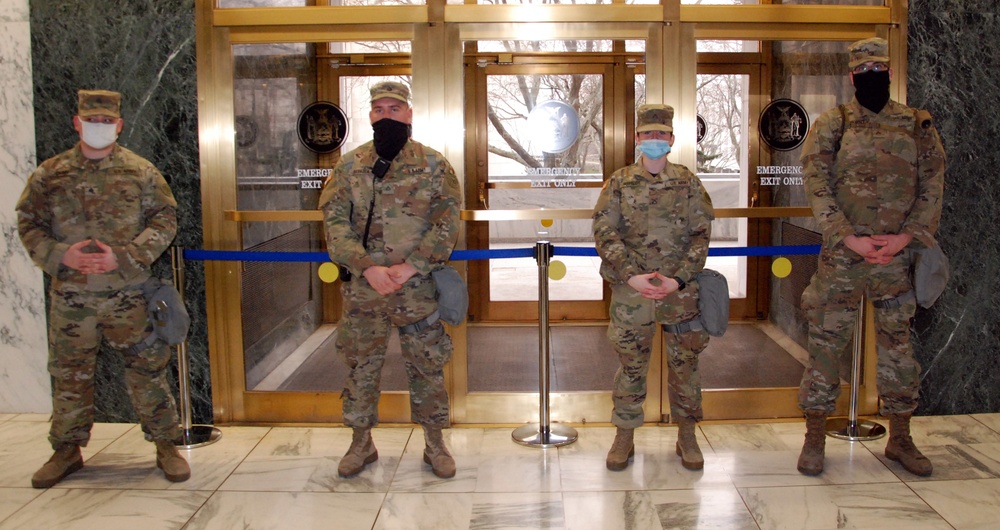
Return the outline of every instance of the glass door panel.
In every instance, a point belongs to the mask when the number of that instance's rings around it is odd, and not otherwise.
[[[495,211],[524,210],[570,210],[583,219],[511,220],[467,223],[469,248],[510,249],[533,248],[538,241],[547,241],[558,247],[594,248],[590,216],[607,173],[607,121],[612,113],[633,112],[631,89],[613,98],[616,75],[633,76],[623,67],[615,69],[611,57],[598,57],[593,64],[563,49],[571,44],[545,43],[536,47],[545,53],[515,55],[511,64],[482,64],[479,57],[466,59],[467,109],[474,114],[477,142],[471,143],[466,164],[467,187],[479,190],[473,208]],[[478,423],[537,421],[539,380],[538,265],[533,257],[469,261],[470,300],[476,314],[467,327],[467,355],[464,367],[456,367],[456,421]],[[556,421],[606,421],[610,405],[610,387],[618,361],[606,338],[608,300],[597,257],[555,255],[551,264],[566,264],[566,276],[548,281],[551,420]],[[651,385],[658,397],[658,378],[654,376]],[[655,397],[649,403],[658,410]]]
[[[748,204],[748,130],[749,74],[714,73],[697,75],[697,110],[699,126],[704,125],[703,131],[699,131],[697,174],[710,194],[715,208],[745,208]],[[745,299],[747,295],[747,258],[742,256],[730,257],[709,257],[706,267],[722,272],[728,279],[731,299]],[[746,247],[748,242],[747,218],[716,218],[712,228],[712,247]]]
[[[495,74],[487,76],[489,121],[488,162],[489,208],[496,209],[589,209],[595,204],[602,179],[603,78],[601,74]],[[590,219],[539,221],[494,221],[489,224],[490,249],[532,247],[537,241],[546,240],[555,245],[594,248]],[[494,302],[538,301],[537,264],[533,258],[490,260],[490,300]],[[567,276],[549,284],[549,301],[602,301],[603,289],[596,258],[566,256],[557,259],[566,264]]]
[[[237,164],[238,208],[242,210],[316,210],[321,187],[301,185],[301,180],[324,180],[343,154],[371,140],[369,86],[386,79],[411,84],[408,66],[325,67],[333,63],[299,59],[312,45],[292,44],[288,45],[240,45],[233,47],[237,65],[234,96],[237,128]],[[242,321],[246,391],[243,404],[258,420],[295,421],[340,421],[340,400],[335,397],[343,390],[348,371],[335,348],[336,328],[340,313],[340,282],[326,283],[319,278],[317,263],[247,262],[242,266]],[[244,249],[298,252],[326,250],[322,223],[298,221],[245,222],[242,231]],[[409,422],[408,388],[398,338],[393,331],[381,380],[382,396],[379,409],[381,422]],[[341,110],[347,123],[333,137],[341,146],[332,150],[307,149],[299,122],[307,107],[318,101],[331,102]]]
[[[486,134],[484,145],[477,146],[477,155],[485,164],[476,163],[478,183],[481,188],[482,208],[497,210],[554,209],[559,210],[592,210],[604,178],[604,113],[609,67],[603,64],[531,65],[488,65],[482,75]],[[477,291],[480,321],[537,321],[538,282],[537,263],[533,258],[505,258],[470,264],[470,273],[477,275],[484,287]],[[549,281],[550,314],[557,320],[592,320],[605,318],[607,310],[597,257],[559,256],[554,259],[567,267],[564,278]],[[539,241],[548,241],[556,246],[594,248],[590,217],[583,219],[522,220],[488,221],[480,245],[492,249],[531,248]]]

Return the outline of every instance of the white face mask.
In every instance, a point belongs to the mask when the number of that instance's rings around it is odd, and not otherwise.
[[[103,149],[113,144],[117,138],[117,123],[110,124],[96,123],[81,121],[82,128],[81,139],[86,145],[94,149]]]

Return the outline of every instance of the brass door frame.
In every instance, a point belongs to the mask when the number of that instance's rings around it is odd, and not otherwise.
[[[758,200],[759,193],[752,181],[754,168],[758,165],[762,152],[755,124],[763,106],[763,85],[762,80],[765,67],[760,54],[719,53],[717,54],[699,54],[697,74],[720,74],[747,75],[749,86],[746,116],[749,120],[747,144],[748,148],[746,170],[751,183],[748,188],[747,204],[751,207],[771,207],[768,196],[766,201]],[[730,320],[758,320],[767,318],[770,296],[770,258],[762,257],[748,257],[746,269],[747,279],[746,298],[730,300]],[[770,245],[771,218],[767,218],[747,216],[747,246]]]
[[[429,0],[427,5],[399,6],[318,6],[218,9],[215,0],[195,0],[200,168],[204,248],[210,250],[240,250],[239,218],[248,219],[257,212],[237,212],[236,193],[232,44],[244,43],[314,42],[413,39],[415,123],[427,123],[432,115],[443,131],[433,143],[450,161],[464,161],[463,108],[453,95],[462,92],[462,40],[503,39],[515,34],[551,38],[573,33],[576,38],[647,39],[647,102],[675,102],[677,126],[693,129],[695,117],[693,77],[696,67],[694,44],[696,38],[730,39],[851,40],[877,35],[889,38],[897,76],[892,88],[894,99],[906,100],[906,0],[890,0],[887,7],[771,5],[745,6],[681,6],[678,0],[664,0],[664,5],[504,5],[446,4],[444,0]],[[333,394],[299,394],[276,392],[248,392],[245,387],[240,302],[241,268],[239,262],[205,261],[206,303],[214,422],[221,424],[327,423],[340,421],[339,403]],[[866,410],[874,407],[874,355],[866,355],[863,401]],[[678,161],[690,166],[695,160],[694,140],[675,146]],[[651,385],[646,421],[660,420],[656,391]],[[626,141],[631,133],[621,118],[612,125],[614,141]],[[455,395],[458,384],[452,386],[454,419],[463,422],[464,397]],[[456,362],[464,362],[464,329],[456,330]],[[315,220],[316,212],[293,212],[287,215]],[[706,395],[706,410],[722,410],[708,403],[715,398]],[[865,352],[874,353],[873,340],[867,340]],[[455,164],[458,172],[464,174],[462,164]],[[283,212],[265,212],[281,217]],[[579,421],[569,415],[565,421]]]
[[[466,167],[472,168],[466,175],[467,204],[475,204],[477,208],[487,208],[491,190],[502,188],[528,188],[524,183],[489,183],[488,136],[489,125],[486,112],[487,78],[494,75],[598,75],[602,77],[603,121],[606,125],[602,137],[602,170],[606,176],[615,170],[611,162],[625,157],[621,152],[611,152],[610,149],[622,149],[620,142],[612,142],[611,126],[619,116],[630,114],[625,107],[634,97],[632,86],[626,82],[634,79],[625,65],[625,53],[609,54],[548,54],[511,55],[507,64],[483,63],[482,55],[466,55],[467,130],[475,132],[476,144],[467,144]],[[528,322],[539,319],[537,301],[490,301],[490,279],[488,259],[468,263],[470,283],[470,319],[475,322]],[[604,288],[602,300],[570,301],[551,301],[549,307],[550,320],[555,322],[604,320],[608,318],[607,308],[609,291]],[[489,249],[489,222],[468,224],[466,242],[469,248]],[[600,187],[600,183],[585,182],[574,188]],[[589,59],[579,56],[589,55]]]

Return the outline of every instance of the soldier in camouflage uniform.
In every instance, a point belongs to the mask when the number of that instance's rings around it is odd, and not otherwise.
[[[851,75],[857,95],[849,104],[825,112],[816,121],[806,139],[801,156],[807,195],[824,239],[816,273],[802,296],[802,307],[808,317],[810,365],[804,374],[800,389],[800,406],[807,416],[807,433],[797,469],[807,476],[823,472],[826,415],[832,413],[840,390],[840,361],[854,333],[856,315],[863,292],[874,303],[877,334],[877,381],[882,413],[890,418],[890,437],[884,453],[916,475],[931,475],[932,465],[914,445],[909,433],[909,420],[917,405],[920,369],[910,345],[910,323],[916,308],[910,272],[911,256],[909,249],[937,245],[934,236],[940,220],[946,158],[936,129],[913,109],[889,99],[890,73],[887,41],[877,37],[855,42],[849,47]]]
[[[430,272],[447,262],[458,237],[461,192],[457,176],[448,161],[438,152],[409,138],[412,115],[407,86],[394,82],[381,82],[371,87],[371,120],[375,139],[342,156],[319,200],[324,213],[327,243],[331,260],[347,271],[341,289],[345,306],[337,333],[336,346],[351,371],[342,395],[344,422],[354,430],[353,443],[341,461],[337,472],[344,477],[356,475],[379,457],[371,439],[371,429],[378,421],[379,381],[392,327],[398,329],[409,384],[412,420],[424,428],[426,446],[423,457],[435,475],[446,479],[455,476],[455,463],[444,442],[441,429],[449,425],[449,406],[443,371],[452,354],[452,343],[437,312],[436,287]]]
[[[170,244],[176,233],[176,202],[166,181],[151,163],[115,142],[123,127],[119,93],[99,90],[81,90],[78,94],[78,114],[72,121],[81,141],[71,149],[43,162],[32,174],[16,206],[20,238],[36,265],[50,276],[49,351],[48,369],[52,377],[53,411],[49,440],[56,453],[32,478],[34,488],[48,488],[84,465],[79,447],[87,445],[94,418],[94,371],[102,339],[124,355],[126,388],[144,429],[151,433],[157,448],[157,465],[171,482],[189,479],[190,468],[173,443],[181,436],[177,409],[168,378],[169,349],[162,341],[137,352],[132,349],[152,332],[141,287],[150,276],[150,266]]]
[[[673,109],[665,105],[642,105],[637,112],[636,143],[642,155],[639,161],[617,171],[604,183],[593,216],[593,228],[597,251],[602,258],[601,275],[612,287],[608,336],[622,363],[614,380],[612,422],[617,428],[617,435],[605,463],[610,470],[624,470],[634,452],[633,433],[643,422],[642,406],[646,396],[646,378],[657,324],[663,326],[669,367],[668,390],[672,417],[680,424],[676,449],[684,467],[693,470],[702,469],[704,461],[695,437],[695,423],[703,417],[698,356],[708,344],[709,334],[699,326],[691,326],[699,317],[698,304],[699,286],[695,276],[705,267],[714,212],[710,198],[699,179],[685,166],[668,162],[666,155],[674,140],[672,124]]]

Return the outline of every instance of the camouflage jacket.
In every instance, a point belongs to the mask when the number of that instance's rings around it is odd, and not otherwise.
[[[658,176],[653,176],[644,169],[640,162],[618,170],[603,184],[593,215],[593,226],[596,248],[602,259],[600,273],[610,284],[622,284],[635,275],[657,271],[665,276],[678,277],[689,283],[704,267],[707,256],[714,212],[710,197],[699,179],[686,166],[669,163]]]
[[[890,100],[879,114],[874,114],[854,100],[845,106],[846,121],[838,153],[837,142],[843,121],[837,108],[827,111],[818,118],[806,138],[801,155],[806,193],[823,235],[824,246],[831,249],[849,235],[911,234],[919,246],[933,246],[941,214],[945,167],[945,155],[937,130],[932,126],[926,129],[915,127],[915,110]]]
[[[53,288],[65,283],[91,291],[115,290],[140,284],[149,277],[151,264],[169,247],[176,234],[177,226],[175,198],[160,172],[148,161],[127,149],[116,145],[109,156],[94,162],[83,156],[78,144],[73,148],[45,161],[32,173],[16,206],[20,237],[32,260],[53,279]],[[85,275],[61,264],[62,258],[70,245],[92,237],[112,247],[119,267],[110,273]]]
[[[457,177],[450,163],[438,152],[410,139],[395,158],[384,177],[373,182],[372,168],[377,158],[372,141],[342,156],[321,195],[319,205],[324,212],[326,240],[331,261],[347,267],[356,277],[372,265],[389,266],[406,262],[424,276],[448,260],[458,238],[461,191]],[[362,240],[373,194],[373,186],[376,192],[367,250],[363,247]]]

